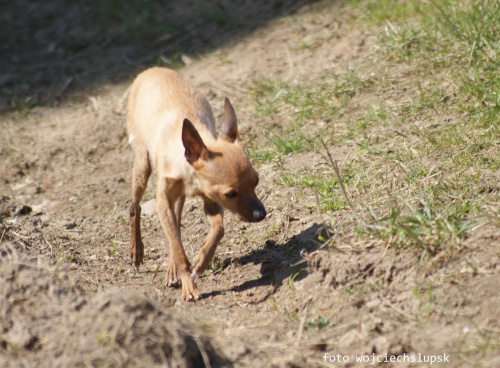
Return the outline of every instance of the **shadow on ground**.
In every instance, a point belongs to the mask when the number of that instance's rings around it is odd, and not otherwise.
[[[315,224],[294,237],[285,243],[279,244],[269,241],[266,243],[266,247],[236,259],[232,261],[240,265],[244,265],[250,263],[261,265],[260,273],[261,277],[257,279],[246,281],[242,284],[232,288],[230,291],[241,292],[261,286],[273,286],[273,291],[261,299],[258,303],[266,299],[282,286],[285,280],[290,278],[294,281],[298,281],[308,276],[307,263],[303,256],[318,249],[318,243],[314,241],[323,230],[323,226],[319,224]],[[218,291],[203,295],[203,297],[212,297],[225,292],[223,291]]]
[[[205,1],[201,0],[170,1],[154,0],[100,0],[80,1],[56,0],[39,1],[20,0],[13,2],[2,1],[0,16],[2,27],[0,38],[0,111],[15,109],[26,109],[36,105],[56,102],[65,97],[78,98],[105,83],[112,83],[127,78],[148,66],[161,65],[177,68],[186,62],[188,57],[196,57],[240,38],[267,24],[272,19],[295,12],[302,6],[317,0],[240,0],[236,1],[224,0]]]

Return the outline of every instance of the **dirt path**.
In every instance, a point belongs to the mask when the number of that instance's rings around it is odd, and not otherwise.
[[[469,246],[441,269],[439,260],[421,266],[417,255],[410,251],[397,252],[378,241],[357,241],[353,234],[339,235],[336,252],[318,248],[318,236],[323,233],[323,216],[316,211],[314,197],[291,202],[292,188],[276,187],[277,173],[274,163],[260,164],[259,194],[268,209],[267,223],[243,224],[227,213],[226,232],[211,270],[196,282],[204,298],[196,303],[181,303],[179,290],[165,287],[163,277],[167,263],[166,241],[154,209],[154,185],[150,184],[142,204],[146,261],[137,275],[127,263],[128,236],[127,211],[129,201],[132,155],[126,139],[124,101],[132,75],[125,81],[101,86],[83,100],[62,102],[58,107],[35,107],[25,111],[6,112],[1,116],[0,171],[1,301],[0,336],[0,365],[5,367],[132,366],[160,366],[317,367],[367,367],[376,357],[401,356],[441,359],[434,366],[450,367],[499,366],[500,355],[491,340],[498,344],[500,310],[498,265],[500,230],[490,224],[480,228],[467,241]],[[189,60],[179,72],[208,96],[217,117],[221,114],[224,96],[230,96],[237,111],[244,143],[256,137],[274,122],[257,118],[248,91],[258,79],[277,74],[296,84],[318,78],[325,72],[359,67],[374,48],[371,36],[334,18],[339,5],[329,5],[326,12],[307,6],[293,16],[286,16],[242,37],[237,43],[211,52],[198,59]],[[194,255],[208,230],[199,199],[189,199],[185,205],[182,235],[189,258]],[[286,165],[301,167],[327,164],[322,153],[307,153],[284,157]],[[394,366],[427,367],[430,363],[407,360]],[[300,45],[319,39],[323,42],[301,50]],[[355,362],[363,354],[369,362]],[[341,220],[343,211],[333,214]]]

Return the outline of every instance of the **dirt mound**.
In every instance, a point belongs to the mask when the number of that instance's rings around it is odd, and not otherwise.
[[[21,255],[7,242],[3,248],[0,260],[0,300],[4,301],[0,306],[0,367],[34,366],[41,367],[70,367],[74,366],[139,367],[181,367],[228,366],[201,331],[183,322],[172,310],[164,311],[140,294],[123,291],[112,291],[90,295],[83,293],[73,279],[69,278],[66,271],[50,265],[38,258]]]

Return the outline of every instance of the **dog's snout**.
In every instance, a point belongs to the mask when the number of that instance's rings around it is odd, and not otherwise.
[[[265,218],[267,214],[265,209],[261,202],[255,197],[254,198],[253,196],[248,198],[247,206],[248,204],[246,215],[242,216],[243,217],[245,221],[252,222],[257,222],[261,221]]]
[[[265,218],[267,214],[264,208],[260,208],[258,209],[254,209],[253,212],[253,218],[254,222],[258,222],[263,220]]]

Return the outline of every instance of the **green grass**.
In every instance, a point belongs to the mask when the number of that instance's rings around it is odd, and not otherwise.
[[[281,163],[285,155],[310,151],[314,146],[314,138],[305,132],[302,126],[297,125],[286,128],[280,127],[276,127],[272,129],[267,129],[263,134],[266,141],[266,147],[264,148],[259,145],[255,145],[251,142],[248,142],[247,147],[248,153],[253,160],[263,163],[270,162]]]
[[[3,91],[12,97],[10,102],[12,109],[18,112],[21,118],[27,118],[31,113],[33,109],[37,104],[36,99],[30,96],[20,97],[14,93],[8,90]]]
[[[322,316],[318,316],[317,318],[313,319],[309,319],[305,320],[305,322],[304,326],[308,329],[313,329],[317,328],[319,329],[327,327],[331,327],[332,323],[328,321],[328,319]]]
[[[387,204],[387,213],[380,217],[370,207],[371,219],[370,223],[363,222],[360,228],[365,232],[398,247],[411,247],[422,250],[422,256],[438,254],[441,250],[448,251],[455,246],[465,237],[469,229],[478,223],[463,216],[467,209],[461,202],[447,206],[437,204],[438,202],[429,198],[423,199],[414,204],[402,198],[395,198]]]
[[[319,126],[334,127],[336,118],[340,115],[342,110],[350,99],[359,95],[361,91],[370,88],[371,82],[363,80],[353,70],[347,70],[343,76],[331,75],[326,75],[317,83],[313,86],[292,85],[277,78],[256,80],[250,90],[250,94],[256,105],[256,117],[273,119],[278,121],[264,132],[266,144],[266,149],[262,149],[260,143],[258,147],[250,145],[249,152],[251,157],[255,160],[263,162],[281,162],[283,156],[295,153],[317,151],[320,146],[317,138],[321,128],[309,125],[313,122],[320,122]],[[384,114],[381,109],[373,112],[375,114]]]
[[[489,203],[500,203],[499,186],[494,174],[500,167],[500,40],[500,2],[491,0],[478,2],[451,0],[417,1],[353,1],[343,11],[377,37],[377,49],[361,67],[334,74],[327,73],[313,81],[291,83],[276,77],[256,81],[249,91],[256,105],[256,117],[270,123],[250,152],[253,160],[275,163],[279,175],[274,184],[293,188],[295,201],[310,209],[316,205],[310,199],[317,193],[321,211],[330,219],[338,210],[346,210],[348,206],[332,167],[293,169],[285,164],[283,158],[306,152],[324,153],[319,141],[321,137],[334,151],[340,148],[350,152],[349,159],[339,162],[343,183],[355,202],[357,234],[363,238],[374,238],[399,248],[412,248],[426,257],[460,248],[474,226],[485,219],[484,214],[494,218],[499,210],[484,207]]]
[[[369,88],[372,83],[368,80],[364,80],[357,75],[355,71],[348,69],[343,75],[327,74],[311,86],[293,85],[278,78],[263,79],[256,81],[250,90],[250,94],[257,106],[256,110],[259,117],[288,114],[289,119],[297,123],[308,121],[312,119],[330,121],[348,101],[352,97],[357,96],[363,90]]]
[[[412,19],[429,8],[429,1],[419,0],[410,1],[406,0],[352,0],[347,2],[352,10],[358,16],[359,20],[367,24],[380,26],[388,23],[389,22],[399,22]]]
[[[295,187],[299,196],[304,197],[308,194],[311,195],[317,193],[321,199],[321,211],[335,211],[343,209],[347,207],[347,203],[343,197],[336,195],[340,188],[339,184],[336,178],[330,177],[325,178],[320,172],[310,173],[309,170],[305,170],[297,174],[286,173],[274,184],[290,187]],[[311,208],[314,208],[315,204],[311,202]]]

